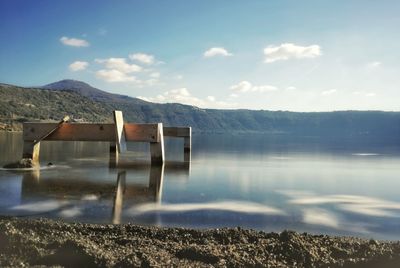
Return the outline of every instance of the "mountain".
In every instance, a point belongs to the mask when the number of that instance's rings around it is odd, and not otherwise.
[[[72,80],[64,80],[38,88],[26,88],[10,85],[0,84],[0,120],[3,124],[0,128],[20,128],[21,123],[28,120],[58,120],[67,114],[75,118],[90,122],[112,122],[112,110],[122,110],[125,121],[141,123],[161,122],[168,126],[192,126],[194,131],[211,132],[255,132],[287,134],[293,136],[322,136],[336,139],[347,136],[365,136],[386,139],[399,140],[400,134],[400,112],[364,111],[348,111],[303,113],[283,111],[228,110],[206,109],[180,104],[159,104],[147,102],[131,97],[113,94],[92,87],[85,83]]]
[[[70,79],[66,79],[60,81],[48,84],[42,87],[42,88],[46,89],[62,91],[72,91],[77,93],[81,95],[97,101],[118,102],[126,102],[126,101],[130,102],[141,103],[142,104],[146,102],[137,98],[133,98],[128,96],[114,94],[95,88],[88,84],[84,82]]]
[[[111,107],[83,96],[76,92],[68,91],[55,91],[38,88],[24,88],[11,85],[0,84],[0,129],[20,129],[23,122],[27,121],[50,120],[58,120],[64,116],[69,115],[74,118],[83,118],[88,121],[95,121],[99,122],[103,121],[111,121],[109,113]]]

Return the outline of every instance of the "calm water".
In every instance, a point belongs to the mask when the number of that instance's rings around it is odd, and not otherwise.
[[[320,139],[308,137],[293,139],[277,135],[253,135],[219,135],[208,136],[195,135],[193,139],[192,163],[183,163],[182,141],[171,139],[166,141],[166,155],[168,162],[163,166],[149,166],[149,149],[147,144],[129,144],[130,151],[122,156],[122,166],[117,169],[108,167],[108,143],[60,142],[43,142],[41,148],[41,169],[34,171],[18,171],[0,170],[0,214],[27,217],[40,217],[59,218],[69,221],[112,223],[132,222],[139,224],[163,226],[180,226],[198,228],[237,226],[268,231],[280,231],[284,229],[341,235],[352,235],[394,240],[400,239],[400,141],[378,141],[358,139]],[[18,160],[22,150],[21,133],[0,133],[0,166]],[[46,167],[47,162],[52,162],[54,166]]]

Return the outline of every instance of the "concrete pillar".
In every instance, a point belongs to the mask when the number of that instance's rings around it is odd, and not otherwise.
[[[158,126],[158,142],[150,142],[151,164],[160,164],[164,163],[165,158],[164,149],[164,141],[163,128],[162,123],[159,123]]]

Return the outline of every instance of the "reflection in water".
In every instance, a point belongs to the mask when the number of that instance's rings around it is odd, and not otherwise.
[[[303,215],[303,221],[308,224],[312,224],[325,226],[337,229],[339,229],[339,223],[337,218],[335,215],[328,211],[323,209],[307,209],[303,210],[304,217]]]
[[[149,148],[135,143],[126,154],[122,154],[117,168],[108,168],[109,144],[105,143],[45,142],[41,151],[42,163],[53,162],[53,167],[30,172],[23,171],[15,172],[0,169],[0,214],[19,215],[35,215],[79,221],[107,223],[133,222],[139,224],[170,226],[183,226],[191,228],[232,227],[238,226],[268,231],[279,231],[286,229],[316,233],[327,233],[337,235],[356,235],[381,239],[400,239],[400,197],[398,193],[400,186],[400,142],[353,140],[334,139],[326,141],[308,137],[298,139],[287,136],[256,135],[230,136],[225,134],[212,136],[200,135],[193,138],[192,162],[182,162],[182,144],[177,141],[168,142],[166,146],[167,159],[177,161],[165,163],[165,167],[150,166]],[[0,134],[0,164],[6,164],[21,157],[21,135]]]
[[[28,203],[12,207],[11,210],[22,211],[27,211],[39,213],[47,212],[57,210],[69,204],[69,202],[67,201],[49,200],[37,202],[32,203]]]
[[[288,202],[293,204],[300,205],[318,205],[331,204],[335,205],[338,209],[358,214],[362,214],[368,216],[391,217],[400,217],[400,202],[393,202],[381,199],[366,196],[350,195],[317,195],[312,193],[306,192],[278,191],[279,192],[288,196],[291,198]]]
[[[84,178],[62,178],[52,177],[44,179],[41,179],[41,173],[39,169],[31,172],[24,172],[21,187],[21,200],[27,200],[46,196],[53,198],[62,199],[69,198],[80,199],[83,194],[85,199],[89,196],[98,196],[100,195],[104,197],[112,195],[115,184],[110,182],[105,182],[101,183],[93,181],[87,180]]]
[[[171,173],[178,175],[180,174],[186,176],[186,178],[189,178],[191,169],[191,162],[174,162],[170,161],[165,164],[165,168],[166,172]]]
[[[301,207],[302,214],[302,221],[307,224],[316,225],[359,234],[370,234],[378,226],[375,224],[367,224],[363,218],[357,218],[357,215],[365,216],[371,219],[378,217],[386,221],[390,218],[396,218],[400,217],[400,202],[394,202],[381,199],[364,196],[352,195],[320,195],[307,191],[279,190],[279,193],[289,197],[288,203]],[[327,205],[334,206],[329,210],[321,207]]]
[[[162,193],[162,188],[164,173],[164,164],[160,165],[152,165],[150,169],[149,181],[149,185],[148,189],[129,186],[128,188],[126,185],[126,171],[119,172],[117,180],[116,192],[114,200],[112,218],[112,223],[117,224],[121,223],[121,219],[123,203],[123,199],[126,194],[131,199],[138,195],[139,192],[143,194],[148,196],[152,201],[158,203],[161,201]]]
[[[82,209],[78,207],[73,207],[71,208],[67,208],[60,211],[59,215],[64,218],[75,218],[81,215],[82,215]]]
[[[121,220],[121,216],[123,201],[123,196],[125,192],[126,188],[126,171],[123,171],[118,173],[116,191],[113,208],[112,217],[112,223],[115,224],[119,224]]]
[[[185,151],[184,154],[184,162],[190,163],[191,161],[191,152],[189,151],[190,152]]]
[[[261,204],[252,202],[234,201],[223,201],[219,202],[202,203],[170,204],[164,204],[150,203],[138,205],[133,207],[128,210],[131,215],[138,215],[153,212],[189,212],[205,210],[228,211],[232,212],[253,214],[276,215],[285,215],[285,212],[279,209]]]
[[[306,208],[302,210],[303,215],[302,220],[303,223],[316,226],[323,227],[340,231],[350,232],[356,234],[370,234],[372,228],[375,226],[364,222],[352,221],[345,219],[342,215],[333,212],[326,209],[318,208]]]
[[[150,170],[150,175],[149,182],[150,180],[149,187],[149,193],[152,193],[152,196],[154,196],[154,201],[158,203],[161,201],[164,172],[164,164],[160,165],[154,165]]]
[[[127,170],[119,171],[116,180],[116,184],[111,182],[97,182],[88,180],[83,178],[75,179],[48,178],[40,180],[40,170],[35,170],[28,172],[24,172],[21,187],[21,198],[25,203],[21,205],[14,206],[10,210],[18,211],[47,213],[53,211],[59,211],[58,215],[65,218],[74,218],[78,216],[84,216],[83,207],[77,207],[81,205],[81,201],[98,201],[112,199],[112,216],[111,223],[116,224],[121,223],[124,199],[131,203],[152,202],[161,203],[164,173],[164,164],[162,165],[151,165],[149,169],[148,186],[127,183]],[[46,198],[46,200],[30,202],[38,198]],[[177,171],[179,166],[174,165],[171,169]],[[181,165],[180,169],[187,169],[188,165]],[[87,206],[87,202],[83,203]],[[180,171],[186,173],[187,171]]]

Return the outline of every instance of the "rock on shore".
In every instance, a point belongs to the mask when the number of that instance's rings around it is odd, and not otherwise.
[[[8,217],[0,217],[0,267],[36,266],[93,267],[148,267],[163,266],[196,267],[400,267],[400,242],[386,242],[348,237],[334,237],[323,235],[300,234],[286,230],[281,233],[268,233],[238,228],[230,229],[195,230],[179,228],[142,227],[131,224],[119,225],[110,225],[71,223],[42,219],[20,219]]]

